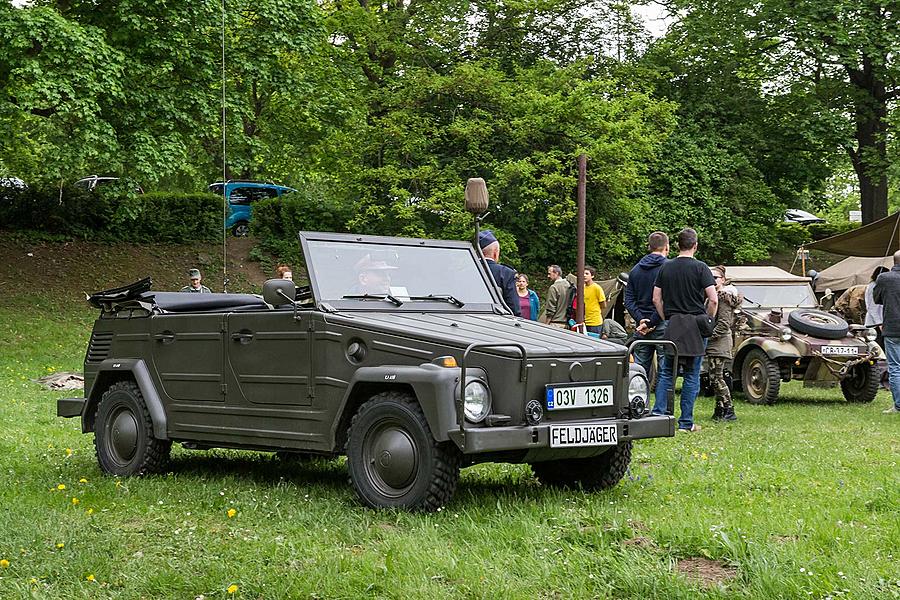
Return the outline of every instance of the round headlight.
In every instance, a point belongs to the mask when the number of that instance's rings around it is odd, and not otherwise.
[[[491,400],[489,391],[485,384],[478,380],[472,380],[466,384],[464,399],[464,410],[466,419],[474,423],[481,422],[488,414],[490,410]]]
[[[780,337],[782,341],[786,342],[791,340],[792,338],[792,331],[788,328],[783,328],[780,333]]]
[[[874,329],[870,328],[869,328],[865,330],[865,338],[867,342],[873,342],[877,340],[877,333]]]
[[[649,387],[647,379],[642,374],[634,374],[629,381],[628,394],[629,406],[632,418],[639,418],[647,412],[648,403]]]

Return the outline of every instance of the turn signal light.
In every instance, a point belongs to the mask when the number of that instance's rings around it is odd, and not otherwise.
[[[456,361],[453,356],[443,356],[437,358],[432,361],[432,363],[442,367],[449,368],[454,368],[458,366]]]

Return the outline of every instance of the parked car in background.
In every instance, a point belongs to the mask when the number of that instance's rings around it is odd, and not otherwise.
[[[269,198],[275,198],[296,191],[295,189],[270,182],[239,180],[230,180],[226,182],[216,182],[208,186],[209,191],[220,196],[224,193],[229,209],[225,227],[230,230],[235,237],[243,237],[249,234],[249,225],[252,215],[252,205],[257,201]]]
[[[786,209],[784,216],[784,222],[790,223],[794,223],[802,225],[807,225],[817,223],[825,223],[825,220],[809,212],[799,209]]]
[[[27,184],[21,179],[16,177],[0,177],[0,189],[13,190],[24,190],[28,188]]]
[[[72,185],[90,191],[94,191],[97,187],[115,184],[123,180],[118,177],[106,176],[90,175],[77,181]],[[143,194],[144,192],[141,186],[137,185],[133,187],[136,193]]]
[[[878,389],[880,376],[879,363],[884,360],[883,352],[876,342],[876,331],[860,325],[850,325],[840,316],[819,309],[809,278],[793,275],[777,267],[767,266],[729,267],[727,271],[730,280],[744,296],[744,302],[740,310],[747,323],[735,332],[733,355],[734,386],[741,389],[749,402],[757,404],[774,404],[777,400],[781,383],[800,379],[807,387],[827,387],[839,384],[845,399],[851,402],[872,402]]]

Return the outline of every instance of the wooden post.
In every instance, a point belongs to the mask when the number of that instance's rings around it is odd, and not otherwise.
[[[586,217],[586,168],[587,158],[585,154],[580,154],[577,159],[578,169],[577,198],[577,283],[577,297],[576,324],[583,324],[585,312],[584,307],[584,288]]]

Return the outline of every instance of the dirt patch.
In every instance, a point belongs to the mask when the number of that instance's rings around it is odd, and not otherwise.
[[[737,569],[722,562],[700,557],[692,557],[677,561],[676,566],[676,570],[690,580],[697,582],[704,588],[712,588],[735,578],[737,574]]]
[[[216,292],[223,292],[223,264],[227,266],[228,292],[259,292],[263,283],[271,274],[263,270],[261,263],[250,260],[250,253],[256,242],[251,238],[227,238],[223,263],[223,244],[207,243],[164,245],[105,244],[80,241],[57,242],[34,240],[14,232],[0,231],[0,298],[26,294],[53,295],[68,301],[84,301],[85,294],[126,284],[148,276],[152,277],[154,290],[178,290],[188,283],[187,270],[198,267],[204,275],[203,283]]]
[[[647,550],[651,550],[657,548],[656,543],[651,538],[644,536],[636,536],[632,538],[622,541],[622,545],[628,547],[633,547]]]

